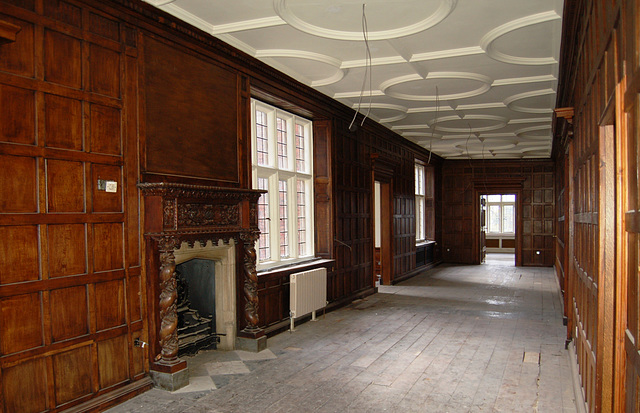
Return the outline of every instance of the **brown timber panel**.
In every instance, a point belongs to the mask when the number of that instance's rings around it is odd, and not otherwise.
[[[623,63],[620,47],[623,41],[638,42],[634,37],[620,36],[621,20],[618,15],[621,8],[638,2],[634,0],[629,2],[569,2],[566,26],[572,30],[564,46],[574,49],[563,51],[563,58],[567,65],[561,83],[575,87],[562,94],[569,100],[562,105],[574,107],[574,138],[567,145],[571,154],[568,169],[562,174],[570,178],[565,182],[564,193],[558,192],[558,202],[566,200],[564,219],[570,222],[557,228],[559,252],[557,261],[569,287],[565,300],[569,301],[570,333],[575,342],[579,370],[585,401],[591,411],[625,411],[625,380],[623,371],[626,364],[626,411],[637,411],[637,350],[629,352],[630,345],[623,349],[622,343],[629,337],[629,330],[624,334],[625,308],[634,313],[637,308],[637,285],[633,286],[633,280],[616,274],[615,256],[624,243],[614,241],[616,220],[620,220],[624,212],[617,203],[624,201],[629,186],[623,188],[625,177],[615,190],[614,169],[624,165],[614,165],[614,141],[618,141],[618,152],[626,143],[614,135],[625,136],[623,117],[615,113],[628,110],[629,101],[616,96],[616,89],[621,79]],[[637,9],[634,17],[624,22],[637,37]],[[563,166],[563,158],[556,160],[556,166]],[[635,164],[631,166],[634,177],[638,168]],[[566,233],[563,229],[573,227],[572,233]],[[627,258],[634,260],[630,252]]]
[[[335,224],[335,238],[348,246],[334,242],[334,252],[336,260],[336,271],[329,274],[327,298],[330,302],[346,297],[372,286],[372,262],[373,247],[371,206],[372,198],[370,155],[371,148],[365,144],[364,130],[360,129],[355,133],[348,133],[348,125],[337,124],[333,148],[334,170],[334,193],[336,217]]]
[[[146,36],[145,41],[145,72],[146,114],[146,154],[145,173],[179,175],[220,181],[229,183],[240,184],[239,131],[238,125],[240,93],[238,87],[238,74],[195,56]]]
[[[143,350],[131,346],[133,338],[148,340],[143,321],[143,275],[140,269],[140,256],[137,182],[138,178],[137,103],[137,49],[119,43],[125,31],[131,31],[115,19],[91,8],[64,1],[33,2],[29,1],[0,2],[0,19],[21,26],[16,42],[0,45],[0,180],[0,318],[0,372],[4,411],[37,412],[58,410],[76,405],[141,377],[146,368]],[[117,191],[111,194],[96,188],[98,179],[117,181]]]
[[[412,152],[405,148],[394,149],[399,165],[394,175],[393,181],[394,201],[393,219],[394,223],[393,238],[395,243],[394,252],[393,272],[392,279],[398,278],[404,274],[410,273],[416,266],[415,254],[416,252],[416,223],[415,200],[415,157]]]
[[[597,167],[598,140],[594,125],[589,123],[593,117],[593,105],[588,104],[585,110],[587,114],[576,119],[575,138],[576,149],[573,175],[574,197],[574,256],[570,258],[576,275],[573,308],[576,331],[576,350],[582,373],[581,378],[586,401],[591,407],[597,404],[596,383],[597,326],[598,290],[597,279],[598,271],[596,258],[598,250],[598,222],[597,218],[599,190]]]

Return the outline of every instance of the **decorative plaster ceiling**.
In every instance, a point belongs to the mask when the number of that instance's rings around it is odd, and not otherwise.
[[[552,115],[555,104],[561,31],[562,0],[280,0],[145,0],[151,4],[213,35],[356,110],[364,82],[365,86],[360,111],[411,141],[447,159],[493,159],[546,158],[550,156]],[[370,78],[363,82],[366,69],[366,52],[362,29],[362,5],[364,1],[371,60]]]

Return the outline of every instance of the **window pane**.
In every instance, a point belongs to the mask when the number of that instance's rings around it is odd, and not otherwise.
[[[501,202],[501,195],[488,195],[487,198],[488,198],[488,202]]]
[[[509,194],[507,195],[502,195],[502,202],[515,202],[515,194]]]
[[[261,195],[258,201],[258,225],[260,232],[261,230],[259,241],[259,261],[265,261],[271,259],[270,246],[269,221],[269,202],[268,193],[266,193]],[[268,190],[268,179],[264,178],[258,178],[258,189]]]
[[[514,232],[514,205],[503,205],[503,207],[502,228],[503,232]]]
[[[425,240],[425,232],[424,221],[425,217],[424,204],[424,198],[420,196],[416,196],[416,240]]]
[[[304,126],[297,124],[296,127],[296,172],[306,172],[305,157],[305,147]]]
[[[424,195],[424,167],[420,165],[416,165],[415,168],[415,194],[418,195]]]
[[[300,179],[297,182],[297,217],[298,239],[298,256],[304,256],[308,254],[306,248],[307,244],[306,239],[306,221],[307,213],[306,200],[305,181]]]
[[[288,215],[287,192],[287,181],[281,180],[279,182],[279,211],[280,227],[279,231],[280,233],[280,257],[283,258],[289,257],[289,245],[288,222]]]
[[[257,157],[257,161],[258,165],[269,166],[268,153],[268,135],[267,114],[261,111],[256,110],[256,137]]]
[[[278,164],[278,168],[283,169],[288,169],[287,146],[287,125],[285,120],[277,117],[277,146]]]
[[[489,232],[500,232],[500,205],[490,205],[488,209],[489,216],[488,229]]]

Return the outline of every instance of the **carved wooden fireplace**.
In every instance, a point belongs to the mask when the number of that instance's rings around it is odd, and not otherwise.
[[[216,273],[222,269],[222,274],[216,274],[216,300],[225,303],[222,307],[216,306],[216,325],[223,329],[223,347],[230,349],[237,347],[247,350],[259,351],[266,346],[266,337],[263,330],[258,327],[257,308],[258,304],[255,243],[259,236],[257,221],[257,201],[262,191],[171,183],[143,183],[139,185],[144,197],[144,222],[146,246],[148,287],[147,302],[149,325],[150,371],[156,386],[172,390],[188,385],[188,375],[186,362],[178,357],[178,323],[176,265],[176,255],[180,263],[193,258],[216,260]]]

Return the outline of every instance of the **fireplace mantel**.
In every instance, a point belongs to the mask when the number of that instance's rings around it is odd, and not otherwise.
[[[257,343],[253,346],[257,352],[266,345],[264,331],[258,327],[258,304],[255,243],[259,236],[257,221],[257,200],[264,191],[162,182],[138,184],[144,198],[144,227],[147,261],[149,324],[149,337],[152,377],[159,387],[174,390],[188,384],[188,375],[185,362],[178,357],[175,261],[174,251],[185,241],[190,247],[197,243],[204,247],[210,240],[214,244],[221,240],[226,243],[233,239],[237,248],[236,256],[242,260],[242,271],[238,270],[237,278],[242,284],[242,294],[238,294],[237,301],[238,308],[243,305],[243,311],[238,310],[238,326],[244,326],[237,337]]]

